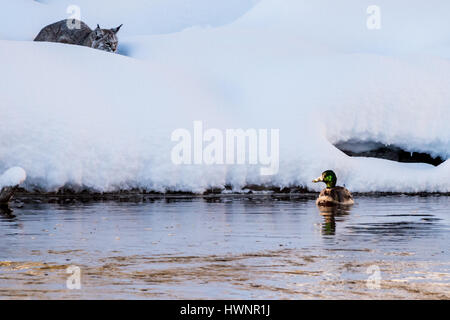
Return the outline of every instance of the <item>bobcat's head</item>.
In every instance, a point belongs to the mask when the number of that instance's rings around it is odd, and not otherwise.
[[[97,25],[97,28],[92,32],[90,36],[91,40],[91,47],[109,52],[116,52],[118,47],[118,39],[116,35],[122,26],[122,24],[116,28],[108,29],[101,29],[99,25]]]

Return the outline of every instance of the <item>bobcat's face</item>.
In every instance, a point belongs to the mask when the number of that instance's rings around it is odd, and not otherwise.
[[[93,31],[91,35],[92,43],[91,47],[97,49],[115,53],[118,47],[118,39],[116,35],[119,30],[121,26],[111,29],[101,29],[97,24],[97,28]]]

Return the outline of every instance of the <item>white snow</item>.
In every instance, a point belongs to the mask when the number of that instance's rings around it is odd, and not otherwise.
[[[13,187],[19,185],[25,181],[26,177],[26,173],[23,168],[17,167],[12,167],[6,171],[1,175],[0,176],[0,190],[4,187]]]
[[[446,16],[450,8],[447,0],[416,1],[379,0],[383,27],[379,30],[368,30],[366,9],[373,2],[362,0],[331,0],[193,1],[112,1],[0,0],[0,27],[0,172],[18,165],[27,171],[26,187],[55,190],[65,185],[109,191],[136,187],[160,191],[173,190],[201,192],[210,187],[221,187],[230,184],[237,190],[248,184],[267,184],[281,186],[302,185],[314,190],[324,187],[310,182],[328,168],[336,171],[339,184],[345,184],[351,191],[450,192],[450,160],[438,166],[401,163],[378,159],[349,157],[334,147],[332,143],[354,139],[396,145],[408,151],[426,152],[446,159],[450,157],[450,21]],[[260,176],[258,167],[250,165],[173,165],[170,158],[175,143],[170,140],[172,132],[180,127],[191,130],[194,120],[201,120],[207,128],[280,129],[280,166],[278,174],[268,177]],[[82,19],[92,26],[98,23],[107,28],[125,23],[119,34],[119,56],[88,48],[52,43],[35,43],[31,41],[43,26],[66,17],[67,4],[80,4]]]

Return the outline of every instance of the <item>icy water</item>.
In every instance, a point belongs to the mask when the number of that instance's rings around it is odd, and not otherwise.
[[[450,197],[439,196],[425,197],[396,196],[382,197],[356,197],[356,204],[350,211],[320,212],[312,199],[289,197],[242,197],[163,199],[137,203],[106,202],[69,204],[26,204],[10,213],[4,210],[0,214],[0,299],[282,299],[350,299],[399,298],[450,299],[450,294]],[[80,289],[68,289],[67,284],[69,266],[80,267]]]

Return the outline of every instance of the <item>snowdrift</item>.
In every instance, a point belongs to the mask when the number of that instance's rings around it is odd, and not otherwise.
[[[82,47],[50,43],[35,43],[30,41],[45,24],[59,20],[61,10],[68,1],[2,1],[2,13],[10,18],[0,19],[0,98],[0,172],[14,166],[25,168],[28,177],[23,187],[53,191],[67,185],[78,191],[84,188],[101,191],[137,188],[159,191],[184,191],[201,192],[230,185],[237,191],[249,184],[279,186],[303,186],[313,190],[320,190],[311,181],[328,168],[336,171],[339,183],[355,192],[450,192],[450,160],[436,167],[425,164],[399,163],[381,159],[349,157],[335,147],[334,143],[353,139],[395,145],[411,152],[424,152],[449,160],[450,150],[450,34],[450,22],[445,16],[450,3],[436,0],[421,4],[417,1],[379,1],[382,15],[382,29],[369,31],[366,26],[366,9],[371,3],[364,1],[310,1],[278,0],[219,2],[227,10],[211,8],[208,1],[170,1],[158,7],[170,12],[161,28],[161,19],[146,24],[141,21],[156,11],[157,2],[137,1],[108,3],[108,10],[100,14],[95,10],[106,1],[78,1],[90,26],[103,19],[105,25],[124,23],[117,55]],[[205,128],[280,129],[279,171],[273,176],[261,176],[257,165],[176,165],[171,162],[172,132],[180,128],[191,130],[196,120],[203,122]],[[30,17],[30,23],[15,26],[13,16]],[[202,15],[186,13],[201,9]]]
[[[6,171],[1,175],[0,176],[0,190],[4,187],[14,187],[19,185],[23,182],[24,182],[26,178],[26,175],[25,170],[19,167],[13,167]]]

